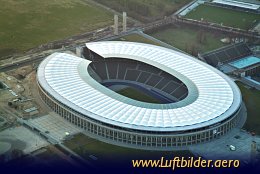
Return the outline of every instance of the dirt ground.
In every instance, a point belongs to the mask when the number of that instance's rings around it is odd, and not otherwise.
[[[0,90],[0,114],[6,117],[11,117],[7,120],[14,120],[17,116],[24,118],[30,118],[47,114],[49,111],[48,107],[42,102],[39,96],[36,79],[36,71],[33,65],[29,65],[20,68],[3,73],[0,73],[0,81],[7,85],[10,88],[6,89]],[[23,110],[35,107],[39,110],[34,115],[30,115]],[[7,102],[12,102],[16,99],[21,99],[21,101],[15,103],[16,109],[13,104],[11,107]],[[17,96],[13,95],[11,91],[13,91]]]

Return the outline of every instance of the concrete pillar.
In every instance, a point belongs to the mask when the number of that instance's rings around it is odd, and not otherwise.
[[[126,12],[123,12],[123,32],[126,32],[127,20],[127,16]]]
[[[114,34],[117,35],[118,35],[118,15],[114,15]]]
[[[76,47],[76,54],[78,57],[82,57],[82,48],[80,47]]]
[[[255,141],[252,141],[251,146],[251,163],[254,165],[256,162],[257,149],[257,145]]]

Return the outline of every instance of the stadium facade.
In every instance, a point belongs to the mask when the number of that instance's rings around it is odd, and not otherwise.
[[[240,91],[234,82],[221,72],[214,68],[188,55],[162,47],[140,43],[111,41],[87,43],[85,49],[83,58],[63,53],[55,53],[47,57],[40,65],[37,72],[37,80],[41,97],[50,108],[65,119],[83,129],[92,137],[108,143],[134,148],[160,150],[168,150],[174,148],[181,148],[212,140],[227,133],[239,123],[243,108]],[[111,86],[122,85],[140,87],[161,100],[160,104],[142,102],[121,95],[112,90]]]

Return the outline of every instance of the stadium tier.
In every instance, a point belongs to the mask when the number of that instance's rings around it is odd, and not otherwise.
[[[62,53],[55,53],[47,57],[40,65],[37,72],[37,80],[41,97],[46,104],[60,116],[84,130],[89,136],[108,143],[139,149],[170,150],[176,147],[180,148],[212,140],[225,134],[236,127],[244,110],[239,89],[234,82],[218,70],[192,57],[174,50],[148,44],[129,42],[106,41],[100,42],[87,43],[85,58]],[[165,97],[166,103],[149,103],[135,100],[116,93],[116,92],[107,87],[114,84],[134,86],[149,89],[151,94]],[[173,101],[169,100],[169,96],[178,100]],[[99,60],[95,59],[97,55]]]
[[[253,1],[249,2],[251,1],[245,2],[244,0],[244,2],[240,0],[213,0],[212,2],[217,4],[224,5],[228,6],[235,7],[243,9],[252,10],[256,10],[260,9],[260,3],[256,1],[255,0],[255,4]]]
[[[97,74],[92,76],[94,79],[98,77],[96,75],[100,76],[95,80],[101,79],[101,85],[103,80],[107,85],[107,82],[112,80],[114,83],[118,84],[122,81],[126,81],[135,83],[137,82],[141,83],[144,87],[147,86],[149,91],[152,88],[158,92],[162,91],[173,96],[171,102],[175,102],[179,101],[179,97],[174,96],[174,91],[181,87],[184,90],[178,91],[181,93],[177,96],[186,96],[188,90],[186,86],[182,84],[182,82],[173,76],[157,68],[139,61],[136,61],[128,59],[111,58],[99,61],[94,61],[88,66],[91,67],[91,71],[93,71]],[[110,86],[113,86],[111,81]],[[163,96],[163,92],[161,95]]]
[[[229,45],[225,47],[220,48],[216,50],[211,51],[200,56],[204,58],[207,63],[215,67],[217,67],[221,62],[221,64],[230,62],[240,58],[245,57],[252,54],[252,52],[245,43],[239,43],[237,44]]]

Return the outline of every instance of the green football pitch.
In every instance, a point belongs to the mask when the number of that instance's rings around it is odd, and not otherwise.
[[[252,13],[224,8],[202,4],[190,12],[184,17],[197,20],[201,20],[221,24],[227,26],[244,29],[247,30],[254,26],[260,19],[260,15]]]
[[[159,103],[161,102],[151,96],[148,95],[143,93],[140,91],[136,89],[129,87],[125,88],[121,90],[117,91],[116,92],[126,97],[136,100],[144,102],[153,103]]]

